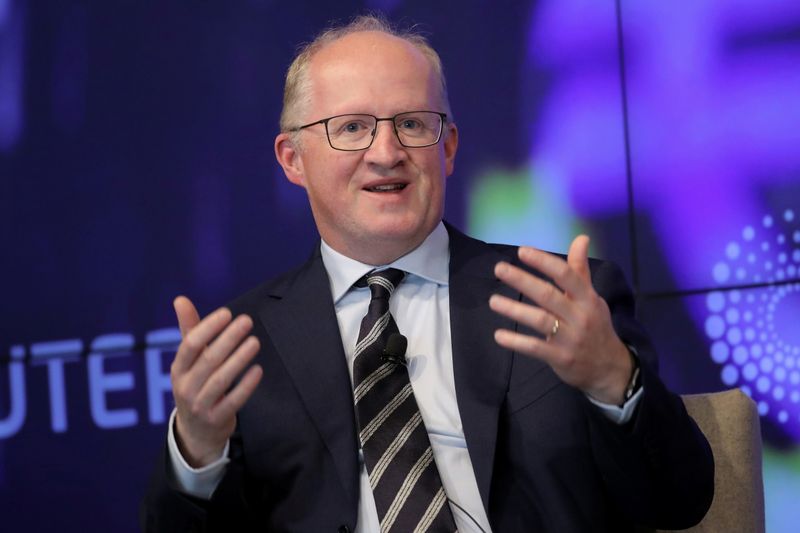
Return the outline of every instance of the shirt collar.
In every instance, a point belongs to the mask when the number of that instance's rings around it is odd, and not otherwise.
[[[410,274],[441,285],[447,285],[449,281],[449,234],[441,221],[419,246],[410,252],[387,265],[376,266],[366,264],[345,256],[331,248],[323,239],[321,243],[321,256],[330,281],[334,304],[347,293],[355,282],[371,270],[391,267],[400,269]]]

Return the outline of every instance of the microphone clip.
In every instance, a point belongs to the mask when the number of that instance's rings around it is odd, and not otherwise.
[[[398,354],[392,353],[388,353],[384,350],[381,356],[383,362],[395,365],[400,365],[407,366],[407,362],[404,356]]]
[[[405,357],[407,346],[407,339],[401,334],[397,332],[394,332],[390,334],[382,353],[381,358],[385,363],[393,364],[395,367],[398,365],[408,366]]]

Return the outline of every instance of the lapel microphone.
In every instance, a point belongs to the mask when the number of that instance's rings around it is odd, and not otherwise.
[[[380,358],[385,362],[396,365],[400,365],[407,366],[405,355],[407,347],[407,340],[405,336],[399,333],[391,333]]]

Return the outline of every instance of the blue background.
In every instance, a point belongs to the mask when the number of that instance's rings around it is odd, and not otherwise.
[[[443,58],[461,142],[455,172],[448,182],[447,219],[476,237],[564,251],[579,230],[593,235],[592,254],[620,262],[637,293],[641,317],[661,348],[663,377],[677,393],[697,393],[741,387],[757,401],[762,418],[769,532],[795,531],[800,479],[800,179],[800,3],[788,0],[702,0],[674,3],[645,0],[442,1],[284,2],[267,0],[187,2],[0,1],[0,458],[0,518],[2,531],[137,531],[137,508],[171,408],[166,379],[176,337],[171,301],[176,294],[189,294],[203,314],[308,256],[317,237],[304,192],[288,183],[272,157],[285,71],[298,43],[309,39],[329,22],[374,8],[403,24],[419,23]]]

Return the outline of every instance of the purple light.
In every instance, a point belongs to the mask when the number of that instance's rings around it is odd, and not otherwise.
[[[25,12],[22,3],[11,0],[0,1],[0,151],[8,152],[20,141],[24,126],[24,70],[23,65],[25,34]]]

